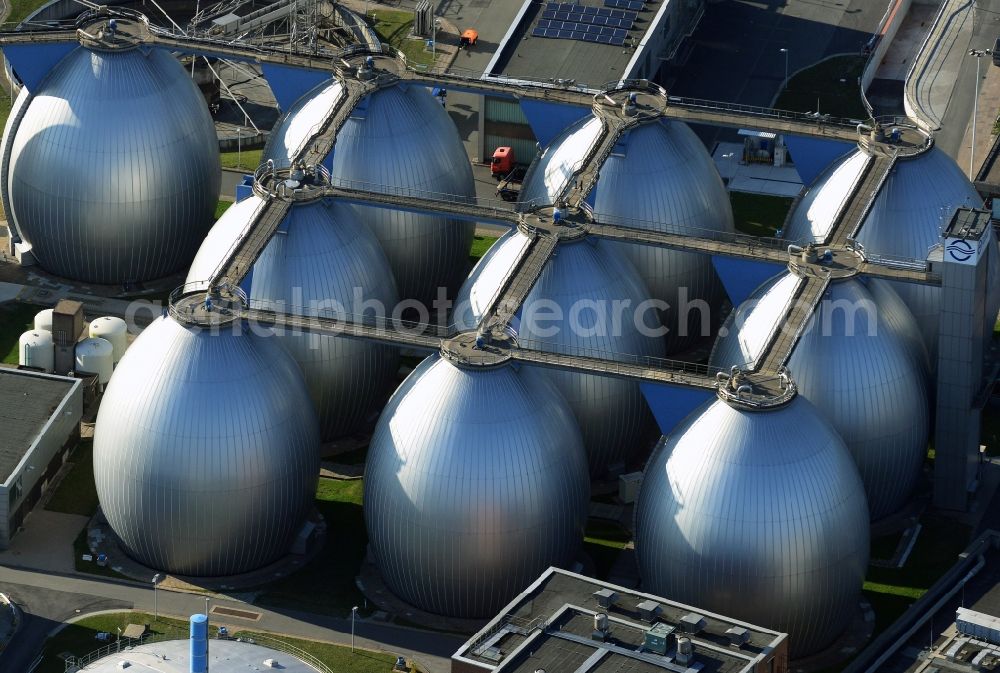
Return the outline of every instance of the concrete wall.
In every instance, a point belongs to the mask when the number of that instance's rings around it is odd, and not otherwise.
[[[68,440],[78,437],[79,425],[83,409],[83,390],[82,381],[51,375],[19,370],[18,375],[42,377],[52,379],[73,381],[73,386],[54,411],[19,463],[5,482],[0,487],[0,549],[6,549],[15,531],[10,529],[10,518],[38,485],[55,474],[61,461],[60,457],[53,466],[53,461],[59,457]],[[11,492],[20,480],[20,495],[12,500]]]
[[[663,58],[676,47],[679,42],[703,13],[705,2],[688,0],[665,0],[659,9],[656,16],[651,22],[652,30],[644,35],[638,49],[624,70],[622,79],[652,79],[660,68]],[[598,86],[602,83],[591,83]]]

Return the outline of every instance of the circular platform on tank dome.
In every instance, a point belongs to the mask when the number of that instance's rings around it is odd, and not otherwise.
[[[797,394],[797,386],[785,370],[777,374],[741,370],[735,368],[730,374],[718,373],[719,384],[717,391],[717,396],[731,406],[749,411],[767,411],[783,407],[792,401]]]
[[[77,19],[77,37],[81,45],[88,49],[98,51],[120,51],[132,49],[148,41],[150,34],[149,22],[146,16],[136,11],[121,8],[111,9],[104,7],[87,11]]]
[[[233,288],[227,285],[212,288],[207,280],[183,285],[171,292],[168,302],[168,313],[175,320],[183,325],[211,328],[227,325],[242,317],[248,306],[247,294],[239,287]]]
[[[790,251],[789,271],[801,278],[817,278],[835,280],[843,280],[858,275],[860,265],[865,263],[863,256],[853,249],[815,244],[810,244],[793,253]]]
[[[441,350],[442,357],[462,368],[477,369],[493,368],[504,365],[512,358],[510,350],[513,341],[509,335],[494,330],[480,334],[476,332],[464,332],[442,341]]]
[[[556,206],[548,205],[519,215],[518,229],[526,235],[554,236],[560,243],[583,239],[587,234],[584,225],[592,220],[591,216],[585,209],[566,206],[558,207],[560,215],[558,222],[555,218]]]
[[[314,201],[328,195],[331,179],[330,171],[322,165],[308,165],[300,164],[287,168],[276,169],[271,161],[258,167],[254,175],[253,188],[254,194],[263,199],[277,199],[292,203],[305,203]]]
[[[918,156],[931,149],[934,144],[933,136],[918,127],[906,117],[884,117],[875,119],[873,123],[858,125],[859,134],[858,147],[868,155],[878,157],[888,157],[895,156],[899,159],[906,159]]]
[[[383,52],[375,52],[361,45],[341,51],[335,62],[337,75],[341,78],[348,78],[366,81],[389,78],[394,79],[400,79],[405,75],[407,68],[406,56],[400,51],[383,45]]]
[[[664,88],[647,80],[626,80],[612,84],[594,96],[593,110],[595,115],[610,122],[642,123],[656,120],[664,114],[667,102],[667,93]]]

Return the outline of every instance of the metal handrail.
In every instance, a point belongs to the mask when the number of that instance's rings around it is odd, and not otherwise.
[[[594,223],[610,225],[622,230],[632,230],[636,232],[635,239],[640,240],[643,232],[661,233],[707,239],[720,242],[746,245],[750,247],[766,248],[780,251],[786,249],[789,243],[804,243],[808,241],[771,237],[760,237],[748,234],[684,225],[614,215],[607,213],[593,212]]]
[[[769,118],[819,122],[829,125],[845,126],[854,127],[865,120],[838,117],[822,114],[812,114],[787,110],[742,104],[714,101],[706,99],[683,97],[672,95],[667,95],[668,103],[681,107],[697,108],[727,112],[740,112]]]
[[[331,177],[331,187],[388,196],[396,196],[404,198],[413,198],[433,202],[462,204],[481,209],[486,214],[493,214],[502,219],[509,219],[516,214],[514,208],[506,201],[452,193],[382,184],[340,177]],[[517,207],[524,206],[529,209],[551,205],[547,200],[539,199],[534,199],[524,202],[518,202]]]
[[[250,310],[265,313],[273,314],[275,318],[296,319],[306,319],[315,318],[334,321],[346,325],[356,325],[373,329],[388,333],[395,332],[405,334],[407,333],[445,338],[457,333],[465,326],[454,323],[443,325],[427,322],[408,320],[391,316],[349,312],[346,307],[328,307],[318,308],[298,305],[278,300],[266,300],[250,297],[248,304]]]
[[[605,349],[573,345],[544,340],[519,337],[516,340],[516,350],[523,350],[546,355],[558,355],[594,359],[626,365],[635,365],[704,377],[712,377],[721,372],[728,372],[728,370],[703,364],[676,360],[654,356],[638,355],[612,351]]]
[[[256,632],[251,632],[250,636],[241,636],[235,639],[231,638],[225,638],[223,639],[249,644],[260,644],[296,657],[313,667],[320,673],[336,673],[335,671],[313,655],[281,639]]]

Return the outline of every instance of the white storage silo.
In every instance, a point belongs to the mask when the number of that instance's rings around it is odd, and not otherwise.
[[[25,332],[19,337],[19,352],[18,365],[23,366],[34,367],[43,370],[48,373],[52,373],[54,369],[54,347],[52,335],[49,331],[37,329]]]
[[[104,338],[92,338],[83,339],[76,345],[75,354],[75,369],[77,373],[83,373],[97,375],[99,383],[102,387],[107,384],[111,377],[114,368],[113,347],[111,343]]]
[[[89,328],[89,336],[93,338],[100,338],[109,342],[113,348],[113,363],[117,366],[127,347],[127,323],[121,318],[105,316],[96,319],[91,322]]]
[[[50,309],[45,309],[37,313],[34,318],[34,330],[45,330],[51,332],[53,316],[53,309],[49,308]]]

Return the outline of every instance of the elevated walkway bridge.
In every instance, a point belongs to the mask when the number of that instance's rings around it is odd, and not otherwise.
[[[93,49],[132,48],[141,44],[328,71],[342,83],[341,94],[292,157],[288,170],[265,164],[256,171],[254,190],[262,203],[209,280],[179,289],[171,296],[170,313],[179,321],[212,329],[239,319],[274,328],[331,334],[439,352],[464,367],[491,367],[512,361],[671,385],[718,390],[719,394],[746,406],[784,405],[796,392],[784,366],[830,282],[859,275],[930,284],[941,283],[926,261],[868,257],[853,240],[895,164],[928,150],[933,142],[914,127],[902,125],[903,133],[887,140],[878,125],[679,99],[647,81],[619,81],[598,92],[550,85],[469,78],[441,73],[419,73],[407,67],[403,57],[361,49],[345,51],[335,58],[224,43],[177,34],[152,26],[141,13],[99,10],[75,29],[0,34],[0,45],[76,40]],[[652,245],[716,256],[786,265],[799,279],[795,294],[753,369],[722,372],[691,363],[575,349],[519,339],[510,325],[561,242],[592,236],[639,245]],[[292,207],[319,198],[335,198],[389,208],[439,214],[518,227],[529,239],[475,331],[359,316],[307,314],[295,308],[249,302],[240,285]],[[593,213],[585,201],[616,142],[631,128],[663,119],[762,128],[787,133],[855,140],[869,158],[864,170],[839,208],[824,243],[799,246],[787,241],[715,232],[670,231],[662,222],[643,229]],[[358,104],[372,92],[399,81],[464,87],[469,90],[590,106],[601,122],[601,131],[552,203],[520,203],[518,209],[495,202],[333,180],[320,163],[334,147],[337,135]]]

